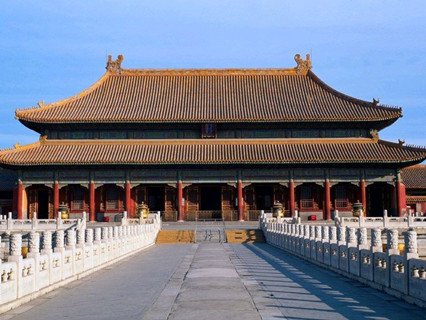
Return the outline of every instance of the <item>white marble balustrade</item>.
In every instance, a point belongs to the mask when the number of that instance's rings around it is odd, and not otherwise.
[[[418,259],[417,234],[412,228],[404,233],[404,252],[400,252],[399,236],[396,228],[383,228],[376,226],[370,229],[371,235],[369,242],[367,236],[367,227],[350,226],[343,226],[304,224],[293,224],[288,221],[277,221],[271,218],[267,213],[261,217],[260,225],[263,230],[267,242],[271,244],[309,261],[385,291],[388,293],[426,308],[426,260]],[[387,239],[386,251],[383,250],[382,235],[386,235]]]
[[[159,215],[151,215],[149,220],[140,224],[132,223],[122,226],[109,226],[102,228],[87,229],[81,228],[77,230],[73,228],[66,230],[58,230],[54,232],[47,230],[41,232],[31,231],[28,235],[28,253],[26,259],[22,255],[22,233],[12,233],[9,240],[9,252],[8,261],[0,264],[0,313],[12,308],[71,281],[78,279],[155,243],[156,236],[161,228],[161,221]]]

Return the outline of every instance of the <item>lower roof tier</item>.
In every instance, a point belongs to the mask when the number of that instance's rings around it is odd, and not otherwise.
[[[24,146],[17,146],[13,149],[0,151],[0,165],[7,166],[81,165],[189,165],[224,164],[228,165],[237,164],[268,164],[283,165],[306,164],[361,164],[365,163],[374,164],[401,164],[401,166],[420,162],[426,159],[426,149],[402,146],[401,144],[366,138],[351,138],[339,139],[335,138],[309,139],[229,139],[143,140],[50,140],[42,138],[39,142]]]

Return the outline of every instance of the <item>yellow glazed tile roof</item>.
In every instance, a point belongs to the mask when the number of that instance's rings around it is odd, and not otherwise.
[[[324,138],[322,139],[218,139],[206,140],[202,139],[166,140],[54,140],[42,139],[36,143],[0,152],[0,164],[16,166],[53,165],[94,165],[117,164],[154,165],[171,165],[178,164],[187,165],[210,164],[294,164],[349,163],[413,163],[421,161],[426,158],[426,149],[402,146],[398,144],[365,138],[356,138],[338,139]]]

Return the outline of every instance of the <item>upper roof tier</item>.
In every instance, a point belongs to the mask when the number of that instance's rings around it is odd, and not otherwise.
[[[305,61],[296,55],[297,67],[288,69],[236,69],[138,70],[121,68],[122,56],[114,61],[109,59],[106,73],[94,84],[86,90],[70,98],[49,104],[39,103],[38,107],[16,111],[16,117],[24,123],[178,123],[270,122],[385,122],[390,124],[402,115],[401,109],[382,106],[378,105],[377,101],[369,102],[356,99],[338,92],[321,81],[312,71],[309,55]]]

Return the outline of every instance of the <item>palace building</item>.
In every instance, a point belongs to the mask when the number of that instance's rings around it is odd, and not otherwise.
[[[328,86],[313,73],[309,56],[304,59],[296,55],[296,67],[285,69],[186,69],[159,70],[122,68],[123,55],[114,60],[109,57],[104,75],[90,87],[73,97],[49,104],[39,103],[37,107],[16,111],[16,117],[24,125],[40,134],[39,141],[26,146],[17,145],[12,149],[0,151],[0,166],[15,172],[17,179],[14,195],[15,213],[18,218],[30,218],[36,212],[39,218],[54,218],[61,204],[67,204],[72,216],[79,216],[86,210],[91,221],[115,217],[126,211],[130,217],[135,216],[137,206],[143,202],[153,211],[161,211],[164,220],[191,220],[204,218],[234,220],[256,220],[260,210],[269,210],[277,201],[284,205],[286,216],[293,216],[297,210],[303,219],[314,215],[320,219],[330,219],[335,209],[342,215],[351,213],[353,202],[361,202],[367,216],[382,216],[384,208],[391,215],[403,215],[407,211],[405,188],[400,172],[402,168],[422,162],[426,157],[426,149],[381,140],[378,132],[402,116],[402,109],[382,105],[377,101],[367,102],[343,94]]]

